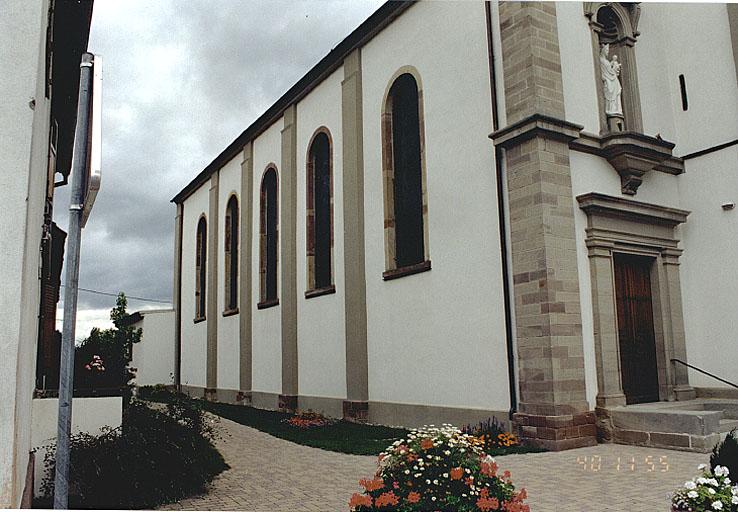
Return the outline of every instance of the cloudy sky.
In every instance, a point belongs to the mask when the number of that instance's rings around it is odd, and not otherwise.
[[[251,0],[129,0],[125,2],[97,0],[93,14],[88,50],[103,57],[103,176],[101,190],[83,234],[80,279],[83,288],[171,302],[172,294],[173,237],[175,208],[170,199],[322,57],[381,5],[384,0],[315,0],[311,1]],[[108,314],[116,299],[80,291],[78,306],[77,339],[86,336],[92,326],[108,327]],[[58,188],[55,200],[55,221],[66,231],[70,187]],[[166,304],[129,300],[129,311],[166,307]],[[57,317],[60,329],[61,308]]]

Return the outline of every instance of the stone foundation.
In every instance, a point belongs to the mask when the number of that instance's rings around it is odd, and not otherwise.
[[[278,409],[283,411],[292,412],[296,412],[298,408],[298,396],[294,395],[286,395],[280,394],[278,401]]]
[[[366,423],[368,420],[368,401],[357,401],[343,400],[343,419],[362,423]]]
[[[594,412],[579,413],[581,414],[549,416],[519,413],[513,414],[513,424],[517,433],[523,442],[553,451],[559,451],[597,445],[597,427],[595,423],[596,417]]]

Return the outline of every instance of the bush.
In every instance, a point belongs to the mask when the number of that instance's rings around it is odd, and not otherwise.
[[[529,506],[523,502],[527,496],[525,490],[516,492],[508,471],[498,475],[499,469],[493,458],[483,451],[478,440],[449,425],[445,425],[441,428],[427,428],[411,431],[407,437],[396,442],[380,455],[378,469],[373,479],[364,479],[359,482],[366,491],[361,494],[357,493],[352,496],[349,505],[353,511],[362,512],[381,510],[391,510],[400,512],[433,511],[463,512],[500,510],[511,512],[529,512]]]
[[[738,436],[735,428],[727,435],[726,439],[714,447],[710,459],[710,464],[713,471],[718,466],[722,466],[727,467],[730,473],[737,482],[738,480]]]
[[[70,482],[70,507],[92,509],[125,509],[150,508],[204,492],[208,483],[228,466],[212,443],[216,436],[214,426],[195,402],[175,398],[165,407],[156,410],[139,401],[132,401],[125,413],[122,428],[106,429],[101,435],[79,434],[73,436],[71,444]],[[52,499],[54,488],[54,462],[55,446],[47,447],[45,460],[46,474],[41,488],[46,500]]]
[[[731,482],[728,476],[728,469],[722,466],[716,466],[713,471],[708,470],[706,465],[702,464],[697,468],[704,473],[699,477],[686,482],[682,488],[676,491],[672,499],[672,510],[690,512],[738,512],[738,486],[731,487]]]

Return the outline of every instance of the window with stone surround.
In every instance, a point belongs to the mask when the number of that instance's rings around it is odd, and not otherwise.
[[[307,211],[306,226],[307,263],[308,265],[306,298],[334,292],[332,261],[333,237],[333,213],[332,154],[332,146],[330,133],[325,127],[321,127],[314,134],[309,145],[306,174],[307,178],[307,188],[306,207]]]
[[[225,297],[225,315],[237,312],[238,308],[238,277],[239,247],[239,211],[238,200],[235,194],[232,194],[227,203],[225,215],[224,244],[225,263],[224,267],[225,273],[224,285]]]
[[[256,306],[260,309],[275,306],[279,303],[277,289],[278,238],[278,175],[276,167],[271,163],[265,171],[262,179],[260,191],[260,225],[259,236],[260,256],[259,265],[260,287],[260,302]]]
[[[405,68],[394,80],[387,93],[382,116],[383,185],[384,192],[386,269],[383,275],[385,280],[430,269],[428,252],[427,213],[427,195],[425,173],[422,93],[417,72],[411,68]]]
[[[200,321],[205,319],[206,305],[206,276],[207,270],[206,266],[207,260],[207,222],[203,213],[198,222],[196,234],[196,250],[195,273],[195,322]]]

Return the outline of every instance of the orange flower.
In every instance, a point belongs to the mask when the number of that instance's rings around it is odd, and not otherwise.
[[[452,468],[450,471],[450,478],[453,480],[459,480],[462,478],[464,471],[463,473],[463,468],[459,467],[455,467],[457,468]]]
[[[354,493],[351,498],[349,502],[349,507],[353,509],[360,506],[372,507],[372,500],[371,496],[357,493]]]
[[[412,504],[418,503],[420,501],[421,497],[422,496],[418,493],[413,491],[409,493],[407,497],[407,501]]]
[[[527,497],[527,493],[526,489],[523,488],[518,494],[517,497],[517,499],[521,501],[526,499]]]
[[[499,500],[495,497],[489,497],[489,492],[487,488],[484,488],[480,493],[480,497],[476,503],[477,507],[484,512],[499,509]]]
[[[499,467],[496,463],[482,462],[481,465],[481,473],[486,476],[491,477],[495,477],[499,468]]]
[[[380,508],[386,506],[396,506],[399,502],[399,498],[395,495],[393,491],[385,492],[375,499],[375,507]]]
[[[432,440],[427,438],[421,441],[421,447],[423,450],[427,450],[431,448],[433,448],[434,444]]]
[[[506,470],[503,474],[503,479],[508,480],[510,479],[511,475],[510,471]]]
[[[360,479],[359,484],[365,488],[367,492],[371,492],[382,488],[384,484],[383,480],[377,477],[371,480],[365,479]]]

